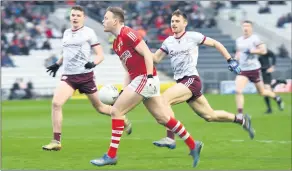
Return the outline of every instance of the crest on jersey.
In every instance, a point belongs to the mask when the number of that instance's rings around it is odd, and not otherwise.
[[[121,49],[121,45],[122,47],[123,43],[124,42],[120,41],[117,46],[119,52]]]

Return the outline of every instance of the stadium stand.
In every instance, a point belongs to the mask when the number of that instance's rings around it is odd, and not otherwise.
[[[1,34],[1,45],[2,51],[1,55],[2,69],[2,89],[10,89],[17,78],[23,78],[26,83],[31,80],[40,95],[51,95],[53,90],[57,84],[62,70],[58,73],[56,78],[50,77],[46,72],[45,66],[47,66],[58,58],[62,47],[61,40],[62,31],[69,26],[68,15],[68,7],[63,4],[43,4],[36,7],[34,3],[30,2],[6,2],[4,9],[2,13],[3,28]],[[123,7],[126,11],[126,24],[138,30],[147,42],[149,46],[153,51],[160,47],[162,42],[171,32],[168,26],[172,11],[178,8],[188,13],[189,23],[188,30],[200,32],[221,42],[225,45],[229,52],[234,52],[234,38],[227,33],[218,26],[216,17],[222,8],[226,8],[226,3],[214,2],[209,3],[203,2],[171,2],[137,1],[114,2],[94,1],[77,1],[78,4],[86,7],[89,16],[86,24],[95,29],[104,49],[106,53],[105,61],[95,69],[96,78],[98,84],[114,84],[123,82],[123,69],[117,56],[110,53],[111,44],[108,41],[108,34],[101,31],[102,27],[101,22],[106,8],[111,5]],[[227,70],[227,65],[225,60],[216,49],[203,46],[200,46],[200,53],[198,61],[198,70],[204,84],[204,89],[219,89],[219,83],[223,80],[230,80],[234,79],[235,75]],[[277,77],[286,78],[291,78],[291,60],[287,58],[278,58],[277,71],[273,74]],[[157,65],[162,81],[172,81],[172,71],[170,67],[170,60],[164,59],[161,63]],[[266,15],[273,15],[274,9],[272,6],[271,10],[272,14],[263,14]],[[26,46],[28,50],[18,50]],[[10,44],[18,46],[11,49]],[[274,22],[273,28],[277,29]],[[258,5],[254,10],[258,11]],[[274,20],[277,21],[277,15]],[[45,8],[49,5],[50,8]]]

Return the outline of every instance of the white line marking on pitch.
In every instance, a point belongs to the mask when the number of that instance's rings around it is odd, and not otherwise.
[[[274,143],[287,144],[291,144],[292,141],[280,140],[239,140],[241,139],[235,140],[235,139],[233,140],[228,140],[226,141],[235,142],[239,142],[254,141],[262,143]],[[24,139],[49,139],[52,137],[38,136],[25,136],[27,137],[21,136],[2,136],[2,140],[6,138]],[[73,140],[77,139],[98,140],[98,139],[103,140],[108,140],[111,138],[109,137],[67,137],[63,139]],[[135,140],[153,140],[156,138],[147,137],[143,138],[137,137],[123,137],[124,139]],[[179,138],[178,140],[180,140]]]

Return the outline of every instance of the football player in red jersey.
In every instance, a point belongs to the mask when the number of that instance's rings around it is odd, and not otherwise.
[[[192,137],[181,123],[170,115],[169,113],[173,113],[172,109],[168,106],[166,104],[160,96],[160,85],[156,70],[153,64],[153,53],[151,52],[146,44],[138,34],[132,29],[124,25],[124,11],[118,7],[109,7],[106,12],[103,22],[105,32],[110,32],[117,37],[116,38],[113,44],[113,49],[120,59],[127,73],[125,79],[123,92],[118,98],[113,106],[111,113],[112,119],[112,134],[110,146],[108,152],[101,157],[90,161],[93,164],[97,166],[112,165],[117,164],[117,158],[116,154],[124,128],[124,120],[123,116],[131,110],[144,99],[143,103],[150,113],[153,115],[157,122],[163,125],[183,139],[190,150],[190,154],[193,158],[193,167],[196,167],[199,160],[201,150],[203,143],[199,141],[194,141]]]

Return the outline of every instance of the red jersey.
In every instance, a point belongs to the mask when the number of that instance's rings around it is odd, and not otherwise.
[[[135,49],[135,48],[142,40],[141,36],[134,30],[126,26],[125,26],[121,29],[120,33],[114,41],[113,44],[113,49],[120,59],[125,65],[126,66],[131,79],[132,81],[136,76],[147,74],[147,71],[144,59],[144,57],[138,53]],[[156,69],[157,68],[153,67],[153,75],[156,76]]]

